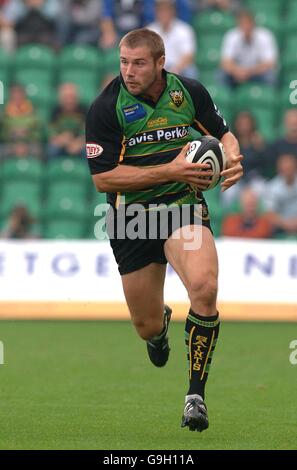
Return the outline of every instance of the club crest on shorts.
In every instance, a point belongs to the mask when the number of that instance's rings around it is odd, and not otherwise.
[[[172,90],[168,92],[172,101],[175,106],[180,107],[182,104],[184,100],[184,94],[182,90]]]

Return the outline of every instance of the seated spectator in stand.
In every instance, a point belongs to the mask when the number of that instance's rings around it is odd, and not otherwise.
[[[276,236],[277,235],[297,236],[297,161],[294,155],[286,154],[280,156],[277,162],[277,175],[267,186],[263,199],[266,211],[268,212],[269,218],[274,227]]]
[[[227,215],[223,222],[222,231],[222,235],[225,236],[247,238],[268,238],[272,236],[272,226],[267,216],[260,213],[259,202],[257,193],[247,186],[242,191],[240,195],[240,202],[241,210],[239,213]]]
[[[275,38],[271,31],[265,28],[256,26],[253,15],[247,11],[241,11],[238,15],[238,27],[231,30],[226,33],[223,40],[221,59],[221,78],[225,84],[231,87],[235,87],[244,83],[253,82],[263,83],[275,85],[277,77],[277,68],[278,50]]]
[[[265,173],[265,157],[264,153],[265,147],[265,143],[263,138],[257,129],[255,119],[249,111],[242,111],[237,114],[234,123],[234,132],[239,142],[242,154],[244,155],[243,166],[244,172],[243,181],[246,182],[256,178],[262,178]]]
[[[6,52],[11,53],[15,48],[15,34],[13,24],[8,16],[6,11],[8,4],[10,0],[0,0],[0,48],[3,48]]]
[[[116,47],[120,38],[133,29],[140,28],[154,21],[155,19],[155,4],[158,1],[150,0],[102,0],[102,19],[100,25],[101,33],[102,33],[99,45],[104,49]],[[190,22],[192,13],[194,9],[192,6],[192,0],[176,0],[176,5],[178,17],[183,21]],[[195,6],[196,8],[196,2],[194,1]]]
[[[166,57],[165,68],[170,72],[180,74],[189,78],[197,78],[198,71],[197,70],[194,63],[196,47],[196,41],[194,31],[190,25],[178,19],[177,20],[175,2],[172,0],[156,0],[156,21],[148,25],[147,28],[159,34],[162,38],[164,42],[166,51]]]
[[[10,0],[10,1],[6,9],[7,20],[8,18],[14,26],[17,34],[17,39],[18,45],[21,45],[31,43],[40,43],[52,46],[57,46],[56,31],[56,21],[60,14],[61,4],[58,0]]]
[[[5,145],[5,151],[6,155],[14,155],[20,157],[30,155],[39,155],[41,151],[42,131],[40,122],[31,102],[26,96],[24,88],[18,85],[13,85],[10,90],[10,95],[1,120],[2,127],[0,135],[2,141]]]
[[[283,154],[289,154],[294,155],[297,160],[297,109],[289,109],[284,116],[284,136],[276,140],[269,145],[267,149],[266,156],[266,166],[268,170],[269,176],[271,177],[276,175],[276,167],[278,158]]]
[[[101,14],[101,0],[64,0],[62,3],[62,11],[61,16],[58,21],[58,25],[60,40],[63,45],[73,43],[82,44],[97,45],[99,38],[99,25]]]
[[[59,105],[54,111],[51,120],[49,134],[48,157],[53,158],[63,156],[85,156],[84,133],[84,126],[86,114],[86,109],[80,105],[76,86],[71,83],[63,83],[59,89]]]
[[[20,205],[15,207],[12,211],[9,217],[5,228],[0,234],[0,238],[5,239],[27,239],[38,238],[39,236],[38,232],[36,228],[36,221],[30,214],[26,207]]]

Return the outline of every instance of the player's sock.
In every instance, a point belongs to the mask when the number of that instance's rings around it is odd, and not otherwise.
[[[204,400],[204,390],[208,375],[213,353],[215,348],[219,332],[219,327],[220,323],[219,318],[219,314],[207,317],[199,315],[190,309],[186,322],[185,329],[185,339],[187,350],[187,354],[189,366],[189,389],[187,395],[199,394]]]

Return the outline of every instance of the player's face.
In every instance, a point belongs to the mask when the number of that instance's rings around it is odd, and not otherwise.
[[[131,49],[123,45],[120,52],[120,68],[123,79],[128,90],[133,95],[138,95],[147,93],[161,75],[161,72],[164,65],[164,58],[162,57],[155,61],[148,47],[144,46]]]

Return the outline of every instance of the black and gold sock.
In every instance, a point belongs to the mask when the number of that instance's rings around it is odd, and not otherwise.
[[[207,379],[212,358],[219,332],[219,328],[220,322],[218,313],[215,315],[207,317],[199,315],[190,309],[186,322],[185,329],[185,339],[187,350],[187,354],[189,366],[189,389],[187,395],[198,394],[204,399],[204,390]]]

